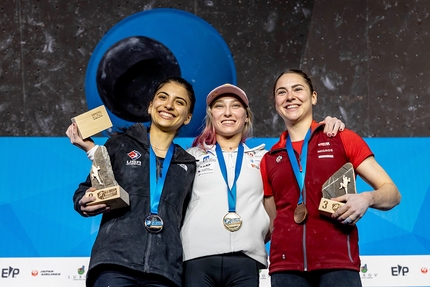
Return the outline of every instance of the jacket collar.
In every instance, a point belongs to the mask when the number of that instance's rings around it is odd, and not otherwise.
[[[149,147],[150,145],[148,137],[148,128],[144,125],[141,123],[136,123],[129,127],[125,133],[128,136],[139,142],[148,153],[149,153]],[[175,145],[175,152],[172,159],[172,162],[194,162],[196,161],[194,157],[187,153],[183,148],[176,144]]]
[[[143,145],[145,149],[149,151],[149,150],[148,129],[141,123],[135,123],[126,130],[125,134],[130,137],[137,141]]]
[[[286,146],[286,143],[288,135],[288,130],[285,130],[281,135],[279,141],[275,144],[273,146],[270,151],[270,153],[275,153],[282,150],[285,150]],[[311,124],[311,137],[317,129],[323,128],[325,125],[325,123],[319,123],[314,120],[313,120]]]
[[[264,149],[265,145],[266,144],[261,144],[258,146],[251,148],[250,148],[244,143],[242,143],[242,144],[244,148],[244,152],[251,152]],[[209,153],[216,154],[215,148],[217,147],[214,145],[205,145],[205,149],[206,153]],[[237,151],[237,149],[236,149],[231,152],[233,152]]]

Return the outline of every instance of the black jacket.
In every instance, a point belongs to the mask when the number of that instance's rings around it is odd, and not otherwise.
[[[141,124],[134,124],[123,134],[111,137],[105,144],[109,154],[115,178],[120,186],[129,193],[130,206],[103,214],[98,233],[92,250],[87,280],[87,287],[92,285],[94,267],[103,264],[111,264],[126,267],[141,272],[161,275],[166,278],[181,286],[183,252],[180,237],[180,231],[184,213],[190,197],[195,171],[195,159],[179,146],[175,144],[175,151],[166,178],[159,205],[159,215],[164,223],[163,230],[157,234],[151,234],[144,228],[144,219],[150,213],[149,190],[149,145],[146,128]],[[90,176],[85,182],[80,184],[73,197],[75,210],[82,215],[78,202],[91,185]],[[141,156],[133,160],[128,154],[133,151],[138,152]]]

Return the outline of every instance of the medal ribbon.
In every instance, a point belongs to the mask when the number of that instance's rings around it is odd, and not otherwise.
[[[297,158],[296,160],[294,149],[293,149],[291,140],[289,134],[287,137],[286,150],[288,154],[295,176],[299,186],[300,191],[300,195],[298,205],[303,203],[303,195],[304,181],[306,172],[308,145],[311,133],[311,129],[309,129],[305,137],[300,155],[299,157],[300,165],[302,169],[300,171]]]
[[[228,183],[227,171],[226,166],[221,148],[217,142],[216,147],[216,152],[221,172],[226,183],[228,192],[228,198],[229,212],[235,212],[236,210],[236,183],[240,173],[244,153],[244,149],[242,144],[239,144],[238,149],[235,168],[235,176],[233,184],[231,189]]]
[[[157,170],[156,157],[155,153],[150,145],[150,202],[151,214],[158,214],[158,209],[159,203],[164,185],[166,176],[174,153],[174,145],[172,142],[166,154],[166,156],[163,162],[163,166],[162,171],[160,177],[157,176]]]

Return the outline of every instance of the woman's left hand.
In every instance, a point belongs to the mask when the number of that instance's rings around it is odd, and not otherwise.
[[[372,198],[371,192],[365,192],[358,194],[347,194],[334,198],[330,199],[336,201],[346,203],[341,207],[331,216],[344,224],[354,225],[363,217],[370,205]]]
[[[345,124],[340,120],[335,117],[333,117],[327,116],[324,120],[323,122],[319,122],[321,123],[325,123],[324,132],[328,137],[335,137],[338,131],[343,131],[345,128]]]

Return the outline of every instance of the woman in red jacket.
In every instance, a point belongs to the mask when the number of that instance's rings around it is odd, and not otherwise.
[[[361,137],[347,129],[335,137],[327,137],[323,132],[323,125],[313,121],[312,108],[317,102],[317,94],[308,76],[302,70],[288,70],[280,75],[275,82],[273,93],[277,112],[284,120],[286,127],[279,140],[263,158],[260,166],[263,179],[265,198],[265,206],[271,219],[271,244],[269,273],[271,277],[272,286],[321,287],[361,286],[359,271],[360,264],[358,245],[358,231],[355,225],[370,207],[382,210],[388,210],[400,203],[400,195],[398,189],[385,171],[376,161],[370,149]],[[330,217],[320,215],[318,209],[322,194],[322,184],[346,163],[351,163],[356,173],[372,186],[374,190],[355,194],[347,194],[331,199],[346,203]]]

